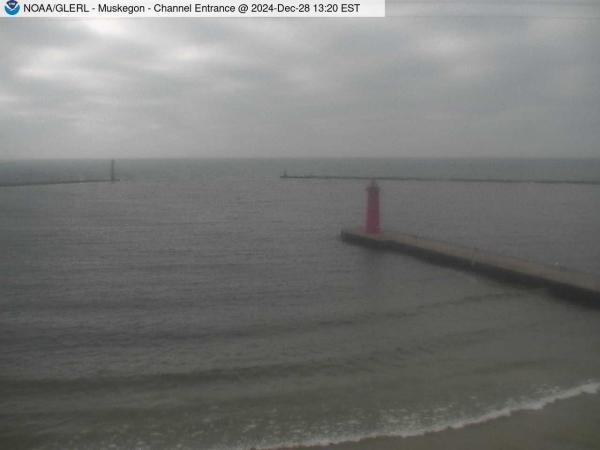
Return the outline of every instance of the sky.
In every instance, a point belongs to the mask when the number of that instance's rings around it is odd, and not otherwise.
[[[386,19],[120,19],[114,20],[0,19],[0,159],[39,158],[249,157],[600,157],[600,1],[581,2],[565,9],[566,2],[520,3],[520,9],[502,10],[501,4],[486,3],[484,8],[444,9],[434,3],[420,10],[417,3],[388,1]]]

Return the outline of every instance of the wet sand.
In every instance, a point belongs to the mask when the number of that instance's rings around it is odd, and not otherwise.
[[[414,437],[387,437],[366,439],[359,442],[307,447],[311,449],[342,450],[356,450],[360,449],[377,450],[429,450],[433,449],[464,450],[476,449],[497,450],[600,450],[600,395],[585,394],[574,398],[557,401],[539,410],[528,410],[516,412],[507,417],[502,417],[478,424],[465,426],[459,429],[451,429]]]

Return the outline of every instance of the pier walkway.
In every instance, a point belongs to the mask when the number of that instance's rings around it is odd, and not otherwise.
[[[600,277],[589,274],[570,271],[562,268],[548,266],[511,257],[493,254],[481,250],[458,246],[442,242],[405,234],[389,233],[369,234],[363,231],[346,229],[341,231],[341,238],[350,243],[371,247],[399,251],[442,264],[481,273],[498,278],[506,279],[530,284],[548,287],[560,293],[600,301]]]

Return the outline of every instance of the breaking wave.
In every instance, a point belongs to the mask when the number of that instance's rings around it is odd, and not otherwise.
[[[501,418],[507,417],[519,412],[540,410],[555,402],[572,398],[585,394],[597,394],[600,390],[600,381],[589,381],[583,384],[567,389],[550,389],[541,397],[508,401],[504,406],[487,411],[482,414],[443,421],[429,426],[398,429],[382,429],[369,434],[340,436],[333,438],[317,438],[306,442],[275,446],[263,447],[256,447],[265,450],[286,450],[308,448],[314,446],[323,446],[348,442],[358,442],[368,439],[383,437],[400,437],[405,438],[423,436],[427,434],[436,433],[451,429],[455,430],[492,421]]]

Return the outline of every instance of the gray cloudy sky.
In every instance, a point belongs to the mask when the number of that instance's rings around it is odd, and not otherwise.
[[[380,19],[278,19],[66,20],[0,19],[0,158],[96,157],[375,156],[600,156],[600,3],[586,2],[565,19],[560,2],[522,11],[525,17],[513,18],[478,10],[469,17],[436,17],[435,10],[427,12],[396,8],[388,1],[388,13],[405,15]]]

